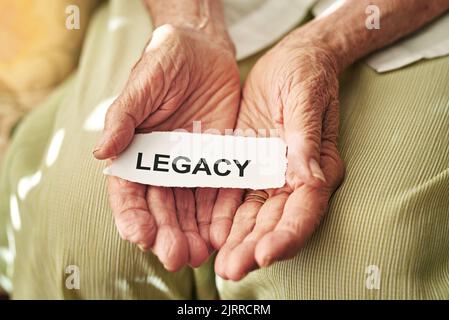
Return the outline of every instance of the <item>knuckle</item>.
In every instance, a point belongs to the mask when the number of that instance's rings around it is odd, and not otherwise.
[[[215,227],[223,222],[228,223],[226,222],[231,223],[233,222],[232,217],[225,215],[214,215],[211,221],[211,226],[214,227]]]
[[[168,24],[164,24],[157,28],[154,32],[162,32],[168,34],[172,34],[176,33],[177,28],[174,25],[170,24],[166,23]]]
[[[247,212],[243,212],[236,214],[235,218],[234,219],[233,224],[237,226],[242,225],[254,225],[256,221],[256,216],[252,215],[248,215]]]
[[[300,175],[297,170],[287,168],[286,177],[286,181],[288,185],[291,189],[295,190],[301,187],[304,183],[303,179],[301,179]]]
[[[210,226],[211,222],[211,217],[209,216],[206,217],[198,218],[197,222],[197,226],[200,228],[202,228]]]
[[[299,219],[291,219],[287,221],[284,221],[282,226],[282,230],[292,235],[292,238],[296,238],[298,230],[300,230],[301,226]]]

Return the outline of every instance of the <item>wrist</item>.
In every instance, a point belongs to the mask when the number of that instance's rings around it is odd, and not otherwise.
[[[157,27],[153,32],[160,28],[168,28],[178,33],[183,34],[187,34],[199,36],[208,42],[212,43],[219,46],[230,54],[235,57],[236,53],[236,50],[234,45],[227,33],[217,33],[213,30],[208,29],[198,28],[189,24],[176,24],[168,23]],[[194,37],[189,39],[196,39]]]
[[[225,25],[220,25],[214,24],[207,22],[205,26],[201,28],[196,27],[195,30],[199,32],[204,32],[210,39],[212,41],[222,46],[234,56],[236,55],[236,49],[234,44],[230,37],[230,36]]]
[[[294,50],[298,49],[315,61],[320,61],[333,71],[338,76],[347,66],[351,64],[348,57],[341,53],[341,49],[338,50],[339,44],[326,41],[320,36],[316,37],[304,29],[297,29],[286,36],[276,47],[280,47],[289,48]]]
[[[235,47],[227,31],[223,12],[220,1],[212,0],[191,0],[187,1],[171,0],[164,1],[152,0],[144,0],[148,7],[152,18],[153,26],[156,28],[162,25],[168,24],[176,28],[181,28],[188,31],[206,35],[211,41],[220,45],[235,55]]]
[[[338,34],[338,32],[334,30],[332,31],[319,25],[316,25],[312,24],[296,29],[289,34],[279,43],[280,46],[299,47],[304,47],[313,48],[316,52],[326,58],[333,67],[337,75],[341,73],[349,66],[357,60],[357,48],[351,47],[343,34]]]

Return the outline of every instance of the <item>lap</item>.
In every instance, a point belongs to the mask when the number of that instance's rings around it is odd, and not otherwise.
[[[449,189],[448,162],[449,108],[448,104],[449,58],[442,58],[383,75],[378,75],[362,64],[353,68],[342,81],[340,149],[347,166],[346,181],[333,197],[329,214],[303,251],[295,258],[252,273],[242,281],[235,283],[218,280],[218,288],[223,298],[389,298],[448,297],[441,276],[449,272],[448,223],[449,203],[443,192]],[[121,9],[118,1],[112,5],[102,8],[92,22],[78,72],[57,97],[29,116],[19,129],[7,158],[2,183],[1,220],[10,215],[11,203],[18,208],[19,222],[11,223],[14,234],[15,257],[13,282],[15,298],[190,298],[194,295],[209,298],[215,295],[213,275],[210,264],[199,270],[185,269],[175,274],[167,273],[153,255],[143,253],[119,238],[107,201],[103,164],[93,159],[91,152],[101,130],[102,118],[109,101],[120,91],[151,30],[147,17],[141,14],[106,36],[110,20],[118,17],[118,13],[142,10],[137,2]],[[379,290],[366,289],[367,266],[376,265],[381,272],[381,286]],[[67,278],[77,271],[79,276],[79,290],[72,290],[66,286]]]

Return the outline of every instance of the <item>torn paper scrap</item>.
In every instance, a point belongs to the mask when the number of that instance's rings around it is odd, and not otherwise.
[[[119,177],[129,181],[150,185],[173,187],[200,187],[264,189],[282,187],[285,183],[285,175],[287,163],[286,154],[286,146],[281,138],[263,138],[178,132],[154,132],[147,134],[137,134],[129,147],[104,170],[105,174]]]

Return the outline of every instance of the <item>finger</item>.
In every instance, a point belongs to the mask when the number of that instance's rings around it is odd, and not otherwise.
[[[163,71],[158,63],[158,55],[152,52],[141,57],[131,72],[130,76],[125,87],[121,93],[108,109],[105,119],[105,126],[101,137],[94,149],[93,153],[96,158],[101,160],[116,156],[122,152],[129,144],[133,138],[136,129],[152,112],[156,110],[163,96],[162,90],[166,90],[161,85],[161,79],[163,79]]]
[[[231,252],[228,258],[229,261],[240,261],[232,265],[232,270],[227,269],[227,275],[234,280],[239,280],[248,273],[258,267],[255,258],[255,250],[257,242],[267,233],[274,230],[282,214],[285,203],[288,197],[287,193],[283,192],[268,199],[261,207],[257,215],[255,227]]]
[[[155,241],[152,249],[154,253],[159,259],[166,269],[170,271],[176,271],[187,264],[189,260],[189,249],[187,239],[180,227],[176,215],[176,210],[174,197],[172,188],[157,187],[153,186],[148,186],[146,198],[149,208],[155,219],[158,229]]]
[[[242,198],[245,191],[240,189],[228,189],[224,188],[219,190],[216,199],[212,212],[211,223],[209,232],[211,244],[215,249],[219,249],[225,242],[230,232],[234,216],[238,208],[242,202]]]
[[[284,111],[284,136],[288,147],[288,151],[287,155],[289,164],[287,170],[286,176],[288,184],[294,189],[298,188],[303,183],[318,187],[325,183],[325,177],[320,165],[321,133],[322,125],[325,109],[329,103],[326,90],[321,83],[315,85],[316,79],[313,84],[299,92],[299,88],[290,93]]]
[[[197,267],[208,258],[208,250],[205,242],[199,234],[198,228],[195,216],[195,198],[192,190],[188,188],[173,188],[174,192],[177,215],[182,232],[183,231],[187,238],[189,250],[189,264],[193,267]]]
[[[304,186],[296,190],[289,196],[285,204],[284,210],[281,218],[274,230],[264,235],[257,245],[255,255],[258,265],[264,267],[269,265],[274,261],[291,258],[297,254],[299,250],[310,236],[318,225],[327,208],[328,195],[327,192],[314,188]]]
[[[329,198],[341,182],[344,175],[344,166],[337,149],[338,126],[339,118],[338,114],[339,106],[338,99],[334,98],[327,108],[323,121],[321,155],[321,161],[320,165],[326,173],[326,183],[324,187],[320,188],[312,188],[307,186],[303,186],[290,195],[286,203],[282,217],[274,231],[267,234],[260,240],[256,247],[256,260],[260,266],[266,266],[277,260],[290,258],[297,254],[300,249],[315,230],[327,210]]]
[[[197,221],[200,235],[205,241],[210,251],[212,251],[211,247],[210,238],[210,226],[212,217],[212,213],[213,209],[218,193],[218,189],[210,188],[197,188],[195,191],[195,198]]]
[[[215,263],[215,270],[218,275],[225,279],[233,279],[238,280],[244,275],[237,274],[233,271],[239,268],[235,265],[243,262],[239,261],[230,261],[229,256],[232,251],[252,230],[255,224],[257,214],[262,204],[254,201],[246,201],[237,209],[229,236],[224,244],[218,252]],[[246,259],[254,259],[254,256],[250,257]]]
[[[153,245],[157,229],[154,217],[150,214],[145,196],[146,192],[146,186],[137,183],[131,182],[112,176],[108,176],[108,184],[109,200],[119,234],[125,240],[138,245],[141,250],[146,251]]]
[[[255,258],[255,250],[257,242],[267,233],[274,230],[282,215],[283,210],[289,194],[285,192],[283,192],[269,198],[262,206],[258,212],[254,229],[245,237],[243,241],[234,248],[229,257],[229,261],[240,261],[241,263],[235,265],[234,273],[237,275],[244,275],[258,267]],[[253,257],[252,259],[248,259],[248,257]]]

